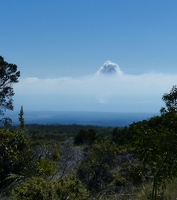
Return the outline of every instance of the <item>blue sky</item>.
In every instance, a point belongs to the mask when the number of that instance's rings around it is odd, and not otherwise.
[[[15,87],[14,105],[17,110],[22,104],[26,110],[51,110],[98,111],[127,112],[158,112],[163,103],[161,99],[164,92],[169,92],[172,86],[176,84],[177,76],[177,11],[177,0],[102,0],[33,0],[29,1],[17,0],[0,0],[1,10],[0,54],[4,57],[6,61],[16,64],[21,72],[20,82]],[[105,61],[111,61],[109,67],[115,67],[115,73],[118,68],[121,74],[100,76],[100,68],[106,66]]]

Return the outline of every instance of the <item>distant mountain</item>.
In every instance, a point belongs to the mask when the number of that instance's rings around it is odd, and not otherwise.
[[[33,112],[29,111],[25,112],[24,116],[26,125],[27,124],[70,124],[91,125],[106,126],[117,127],[121,127],[130,125],[131,123],[139,121],[148,119],[158,114],[156,113],[124,113],[104,112],[72,112],[44,111],[37,111]],[[8,117],[11,117],[13,121],[13,124],[18,124],[18,113],[12,112],[13,113],[8,113]]]

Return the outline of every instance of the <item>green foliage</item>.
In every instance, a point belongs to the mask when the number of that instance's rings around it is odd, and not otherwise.
[[[161,113],[164,114],[170,112],[170,113],[175,112],[177,112],[177,86],[175,85],[174,85],[171,90],[170,93],[165,93],[162,98],[162,99],[165,103],[166,108],[162,107],[161,109]]]
[[[76,125],[77,124],[69,125],[62,125],[58,124],[54,125],[45,125],[31,124],[27,124],[25,125],[26,129],[26,133],[31,139],[33,143],[34,144],[38,145],[39,144],[46,144],[60,143],[64,141],[68,140],[68,138],[75,138],[75,137],[82,129],[84,132],[88,132],[88,130],[94,130],[91,132],[95,132],[94,135],[96,132],[96,136],[99,135],[109,135],[112,131],[113,128],[107,127],[92,126]],[[90,141],[89,140],[86,141],[85,139],[86,143],[88,141],[90,144]]]
[[[52,199],[52,195],[51,186],[50,182],[38,177],[39,178],[35,178],[35,177],[28,180],[22,184],[20,184],[13,189],[12,194],[13,198],[17,200],[48,200]]]
[[[111,140],[119,145],[127,145],[130,140],[131,140],[133,136],[132,136],[131,132],[130,132],[128,127],[123,127],[125,128],[114,128],[111,134]]]
[[[57,199],[63,200],[67,200],[65,199],[72,200],[84,200],[88,196],[88,192],[86,190],[83,186],[81,182],[74,177],[71,177],[67,178],[59,179],[52,181],[45,180],[41,178],[32,178],[27,181],[24,183],[19,185],[13,189],[12,194],[13,198],[16,200],[59,200]]]
[[[176,131],[177,125],[177,115],[173,115],[173,117],[170,115],[162,115],[164,116],[151,118],[149,121],[145,121],[134,124],[131,126],[134,136],[132,144],[132,147],[134,147],[134,151],[136,155],[142,162],[147,171],[149,171],[149,176],[153,176],[153,193],[152,198],[156,198],[153,196],[157,196],[157,190],[164,185],[166,181],[172,179],[177,173],[177,155],[176,151],[177,147],[177,135]]]
[[[24,114],[23,107],[22,105],[20,110],[19,117],[20,127],[23,131],[24,129],[25,124],[23,116]]]
[[[88,150],[88,155],[91,159],[91,161],[94,165],[96,164],[101,165],[105,165],[107,167],[113,166],[115,157],[118,153],[118,149],[116,144],[108,140],[103,140],[99,141],[97,140],[90,149],[89,147]]]
[[[51,159],[54,161],[58,161],[62,158],[60,158],[60,154],[57,148],[57,146],[51,153]]]
[[[103,140],[99,141],[97,140],[93,145],[86,148],[85,151],[85,159],[81,162],[80,167],[79,167],[77,172],[78,176],[80,179],[86,186],[90,191],[94,190],[96,191],[100,191],[106,188],[110,182],[114,179],[113,175],[109,170],[113,168],[115,165],[115,159],[118,152],[117,145],[116,147],[115,143],[111,142],[108,140]]]
[[[37,171],[39,176],[44,177],[48,177],[56,173],[57,169],[58,169],[56,163],[55,163],[50,160],[45,158],[41,158],[37,163]]]
[[[77,145],[89,144],[89,145],[93,144],[93,143],[97,138],[98,137],[95,131],[93,130],[95,129],[84,130],[82,129],[75,135],[74,140],[74,144]]]
[[[15,64],[11,64],[3,60],[5,59],[1,56],[0,57],[0,115],[4,114],[4,113],[7,109],[9,110],[13,110],[13,102],[12,98],[14,94],[14,92],[12,86],[13,83],[17,83],[18,81],[19,75],[20,77],[20,73],[21,72],[17,71],[17,67]]]
[[[35,169],[33,161],[34,154],[32,150],[29,146],[28,142],[21,131],[11,131],[4,129],[0,129],[0,190],[4,189],[18,180],[27,176],[31,176],[34,173]]]
[[[177,192],[176,188],[177,180],[175,179],[171,180],[173,181],[167,182],[166,187],[166,189],[163,194],[161,192],[160,195],[158,195],[157,199],[162,200],[176,200],[177,198]],[[151,182],[150,184],[149,182],[145,184],[144,187],[139,188],[132,192],[132,194],[134,197],[134,199],[140,200],[144,200],[151,199],[151,188],[152,190]]]
[[[82,200],[87,199],[88,195],[88,193],[84,186],[83,185],[74,175],[73,177],[64,178],[60,179],[57,179],[53,184],[54,190],[56,194],[57,198],[55,199],[67,200],[65,199],[76,200]]]
[[[140,122],[135,124],[131,125],[131,129],[134,136],[132,142],[132,146],[136,155],[140,160],[146,169],[149,173],[149,176],[153,177],[153,182],[152,193],[150,197],[152,199],[156,199],[159,194],[163,199],[163,195],[166,185],[166,181],[173,179],[177,174],[177,151],[176,153],[177,145],[177,87],[173,86],[170,93],[165,93],[162,98],[165,103],[166,108],[161,108],[161,116],[154,117],[147,121]]]
[[[116,174],[114,181],[115,186],[116,186],[120,187],[125,186],[127,181],[126,178],[125,178],[119,174]]]

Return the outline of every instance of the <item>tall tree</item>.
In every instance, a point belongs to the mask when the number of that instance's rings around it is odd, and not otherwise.
[[[163,194],[165,190],[165,186],[167,181],[171,180],[177,176],[177,150],[176,152],[177,146],[177,86],[173,86],[170,92],[163,95],[162,99],[165,103],[165,107],[161,108],[161,116],[152,117],[151,119],[136,123],[132,124],[130,127],[131,134],[133,135],[132,144],[133,149],[135,154],[139,159],[142,163],[144,167],[146,172],[147,172],[146,177],[152,178],[153,181],[151,199],[154,200],[159,199],[159,194],[163,199]]]
[[[20,71],[17,71],[17,65],[6,62],[2,56],[0,56],[0,115],[4,115],[4,112],[7,110],[13,110],[13,100],[12,98],[14,95],[15,94],[12,86],[13,84],[18,82],[18,78],[20,77]]]
[[[24,116],[23,106],[21,106],[20,113],[18,114],[19,116],[20,127],[23,131],[24,129],[24,119],[23,114]]]
[[[174,85],[169,93],[165,93],[162,97],[162,99],[165,103],[166,108],[164,107],[162,107],[160,111],[161,111],[162,114],[171,113],[177,113],[177,86],[175,85]]]

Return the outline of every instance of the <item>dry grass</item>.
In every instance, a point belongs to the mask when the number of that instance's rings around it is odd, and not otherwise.
[[[122,193],[123,194],[116,194],[108,195],[104,195],[104,193],[100,194],[97,197],[93,198],[93,197],[90,199],[95,200],[148,200],[148,196],[150,196],[152,187],[151,183],[149,183],[145,185],[144,188],[139,189],[135,189],[128,193],[127,191]],[[166,190],[163,198],[159,196],[158,200],[177,200],[177,178],[166,184]]]
[[[166,190],[165,190],[163,198],[159,196],[159,200],[163,199],[164,200],[177,200],[177,179],[176,179],[172,180],[173,181],[167,183],[166,186]],[[144,189],[139,190],[139,192],[136,192],[135,196],[135,200],[147,200],[149,195],[150,195],[152,190],[152,186],[151,183],[149,183],[145,185]]]

